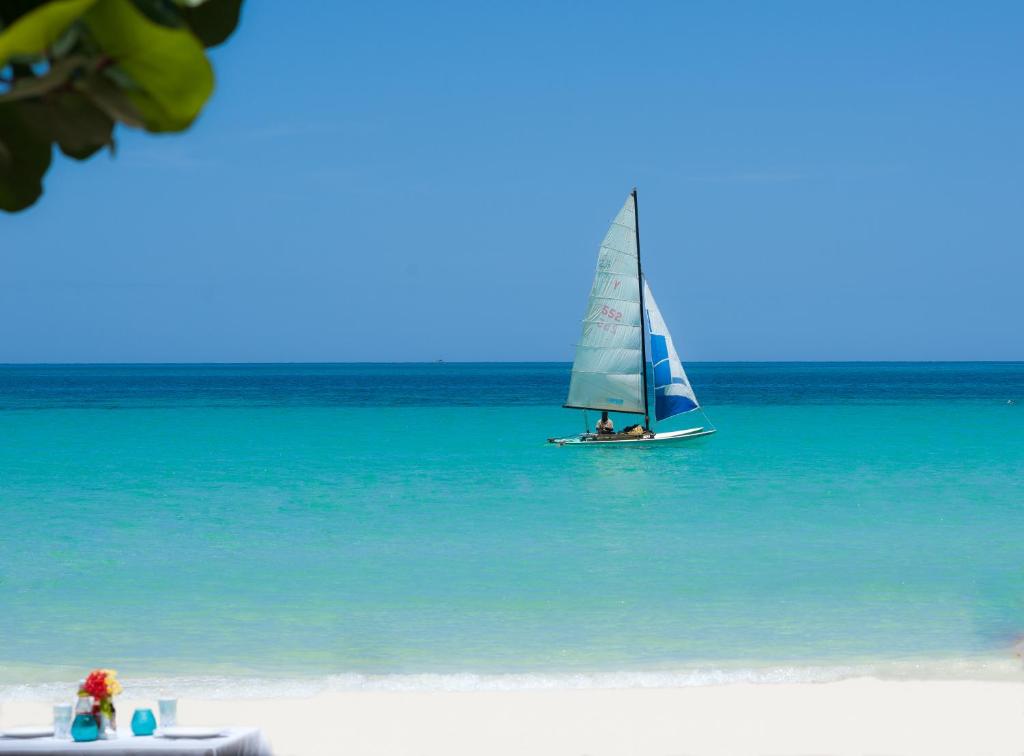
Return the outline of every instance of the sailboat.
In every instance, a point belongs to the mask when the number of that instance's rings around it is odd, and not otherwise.
[[[637,192],[634,188],[611,225],[600,247],[596,272],[583,322],[582,336],[575,353],[566,408],[591,410],[642,415],[645,421],[630,432],[610,433],[591,433],[585,418],[586,433],[564,438],[548,438],[549,442],[557,445],[578,444],[594,445],[675,442],[709,435],[715,432],[698,402],[642,269],[640,253]],[[651,429],[648,390],[648,364],[653,370],[655,420],[660,421],[699,410],[708,424],[680,430],[657,432]]]

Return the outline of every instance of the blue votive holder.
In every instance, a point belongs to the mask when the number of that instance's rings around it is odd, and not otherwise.
[[[134,735],[139,736],[152,736],[156,728],[156,719],[152,710],[148,708],[140,708],[135,710],[131,722],[131,728]]]
[[[72,723],[70,731],[72,739],[77,742],[84,742],[97,740],[99,733],[99,728],[95,717],[90,713],[79,713],[75,717]]]

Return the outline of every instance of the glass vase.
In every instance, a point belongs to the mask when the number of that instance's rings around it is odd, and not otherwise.
[[[109,712],[101,710],[98,717],[99,723],[99,739],[114,739],[117,737],[116,730],[116,711],[111,704]]]
[[[156,719],[151,709],[147,708],[140,708],[135,710],[131,722],[131,727],[132,731],[135,736],[152,736],[156,728]]]
[[[74,741],[79,742],[87,742],[96,740],[98,736],[98,728],[96,718],[90,713],[79,713],[75,717],[71,727],[70,733]]]

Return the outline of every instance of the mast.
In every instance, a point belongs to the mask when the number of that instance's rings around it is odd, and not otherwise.
[[[644,290],[640,251],[639,217],[638,213],[637,190],[635,186],[631,192],[633,201],[635,237],[637,256],[637,273],[639,292],[641,347],[644,414],[644,429],[649,431],[649,412],[646,344],[645,321]]]

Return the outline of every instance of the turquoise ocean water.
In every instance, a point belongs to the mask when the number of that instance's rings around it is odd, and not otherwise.
[[[669,684],[735,679],[825,677],[887,669],[894,674],[978,674],[1010,669],[1009,647],[1024,630],[1024,364],[714,364],[689,365],[691,381],[720,432],[708,439],[660,448],[553,448],[544,439],[582,429],[581,413],[561,409],[569,377],[566,364],[155,366],[0,366],[0,691],[24,693],[103,664],[155,685],[170,678],[195,677],[226,690],[256,689],[268,679],[301,685],[414,686]]]

